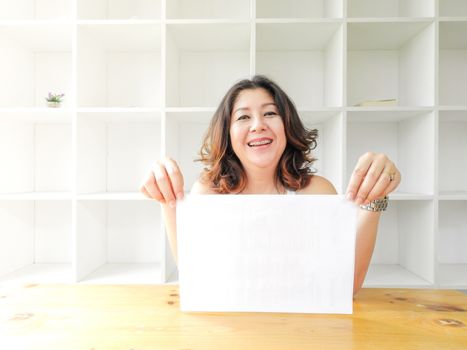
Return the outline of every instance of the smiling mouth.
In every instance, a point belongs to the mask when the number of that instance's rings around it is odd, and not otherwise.
[[[248,145],[250,147],[259,147],[268,145],[272,143],[272,140],[262,140],[264,141],[253,142],[249,142]]]

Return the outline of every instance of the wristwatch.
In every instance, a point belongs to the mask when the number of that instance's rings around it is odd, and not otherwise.
[[[360,205],[360,208],[370,211],[374,212],[378,212],[385,211],[388,205],[388,196],[384,196],[383,198],[373,200],[367,205]]]

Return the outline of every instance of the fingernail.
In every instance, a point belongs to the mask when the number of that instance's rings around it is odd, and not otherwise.
[[[170,201],[169,205],[171,208],[175,208],[176,204],[175,201]]]
[[[184,199],[183,198],[183,193],[181,192],[176,195],[176,196],[178,200]]]

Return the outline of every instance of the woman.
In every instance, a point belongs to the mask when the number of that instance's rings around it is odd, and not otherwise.
[[[245,79],[232,86],[223,99],[212,119],[200,152],[201,160],[206,166],[198,181],[192,186],[191,193],[202,194],[337,194],[334,186],[323,177],[314,175],[310,167],[315,159],[311,158],[310,151],[316,147],[317,130],[307,130],[300,120],[294,104],[278,85],[264,76],[255,76],[251,80]],[[395,190],[400,182],[401,176],[399,171],[386,155],[368,152],[360,157],[352,174],[346,193],[347,198],[361,206],[358,215],[355,260],[354,294],[358,292],[363,283],[375,244],[377,228],[381,211],[387,203],[386,195]],[[176,162],[169,157],[157,162],[140,189],[143,194],[160,202],[173,255],[177,261],[176,223],[176,209],[175,200],[183,198],[184,189],[183,176]]]

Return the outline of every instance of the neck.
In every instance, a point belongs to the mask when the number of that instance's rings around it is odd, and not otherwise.
[[[273,194],[284,193],[285,191],[282,185],[275,183],[275,169],[265,168],[257,168],[252,171],[252,169],[245,169],[247,179],[247,183],[245,189],[240,193],[245,194]]]

